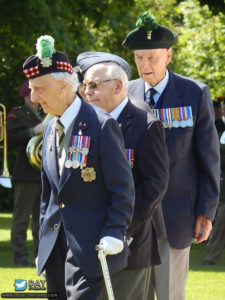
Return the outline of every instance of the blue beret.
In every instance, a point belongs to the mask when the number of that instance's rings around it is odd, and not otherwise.
[[[83,53],[79,54],[77,58],[77,64],[80,68],[83,74],[88,68],[89,68],[94,65],[99,63],[106,62],[114,62],[121,66],[126,73],[129,81],[132,75],[130,67],[127,61],[120,57],[114,54],[103,52],[85,52]]]

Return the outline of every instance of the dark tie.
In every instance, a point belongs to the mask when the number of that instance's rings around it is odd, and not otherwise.
[[[59,150],[59,148],[64,136],[64,130],[63,132],[64,127],[60,120],[58,119],[56,122],[56,142],[57,150]]]
[[[153,97],[157,91],[153,88],[151,88],[147,91],[146,96],[146,101],[149,105],[151,109],[153,109],[155,105],[155,102]]]

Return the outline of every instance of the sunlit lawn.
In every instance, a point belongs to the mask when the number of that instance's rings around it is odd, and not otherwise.
[[[216,266],[205,267],[201,265],[206,251],[206,245],[192,245],[191,249],[190,270],[186,290],[186,300],[225,300],[225,250],[219,262]],[[27,268],[15,267],[12,259],[13,255],[10,243],[10,232],[11,214],[0,214],[0,292],[2,293],[15,292],[14,287],[14,283],[15,279],[33,280],[34,282],[37,280],[44,280],[38,276],[35,267]],[[32,253],[33,252],[32,245],[31,231],[29,229],[28,234],[28,247],[31,262],[33,260]]]

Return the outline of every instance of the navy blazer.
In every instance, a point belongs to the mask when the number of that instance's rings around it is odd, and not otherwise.
[[[200,82],[175,74],[169,70],[169,80],[164,92],[163,108],[191,106],[192,108],[194,126],[183,128],[165,128],[166,140],[169,155],[170,171],[170,176],[168,189],[162,203],[168,241],[171,246],[177,249],[183,249],[190,245],[193,238],[196,218],[197,215],[203,215],[213,220],[215,215],[216,209],[218,203],[219,189],[220,166],[218,137],[214,123],[214,115],[212,103],[208,86]],[[129,93],[138,99],[143,101],[145,92],[143,79],[139,79],[130,82],[129,87]]]
[[[169,177],[169,162],[167,149],[165,141],[165,135],[163,125],[151,112],[147,112],[137,107],[140,103],[131,98],[126,105],[120,114],[118,120],[123,136],[126,149],[134,149],[134,162],[132,170],[135,186],[135,204],[134,215],[128,233],[134,238],[130,246],[131,254],[128,259],[128,268],[144,268],[161,263],[158,251],[156,235],[155,230],[151,223],[153,213],[161,206],[161,202],[167,188]]]
[[[63,225],[69,247],[72,251],[74,258],[84,275],[88,277],[97,277],[102,276],[102,271],[95,247],[103,236],[110,236],[124,241],[124,250],[120,254],[107,256],[110,271],[114,272],[124,268],[127,264],[127,258],[129,251],[126,241],[126,232],[132,218],[134,203],[134,186],[132,174],[130,167],[125,155],[122,136],[117,122],[105,114],[100,114],[93,109],[89,104],[82,101],[82,105],[74,123],[72,135],[78,135],[79,130],[82,130],[82,135],[91,136],[90,149],[87,158],[87,167],[93,167],[96,172],[96,179],[91,182],[84,182],[81,176],[81,169],[64,168],[60,177],[59,173],[55,143],[55,118],[48,124],[43,137],[42,176],[43,190],[42,194],[40,224],[40,240],[38,256],[38,268],[39,274],[44,270],[46,262],[54,246],[61,225]]]

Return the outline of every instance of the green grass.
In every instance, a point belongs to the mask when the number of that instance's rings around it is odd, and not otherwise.
[[[206,247],[204,244],[198,245],[193,244],[191,248],[190,263],[190,269],[186,289],[186,300],[225,300],[225,250],[217,265],[208,267],[202,266],[202,262],[204,259],[206,251]],[[13,263],[13,254],[10,242],[10,234],[11,214],[0,214],[0,293],[7,292],[14,292],[14,279],[34,280],[32,281],[41,280],[43,279],[38,276],[35,267],[28,268],[16,267]],[[31,231],[28,229],[28,242],[29,258],[31,262],[33,260],[32,253],[33,253]]]

